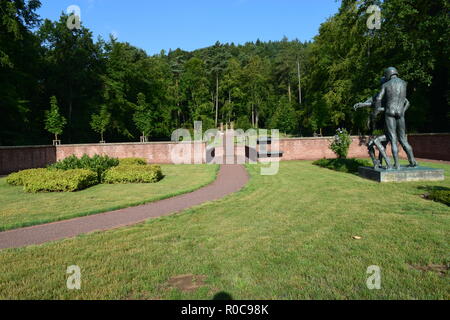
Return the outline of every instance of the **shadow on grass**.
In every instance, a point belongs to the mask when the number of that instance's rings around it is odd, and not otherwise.
[[[429,192],[436,191],[446,191],[450,192],[450,188],[442,186],[421,186],[417,189]]]
[[[229,293],[222,291],[218,293],[213,296],[212,300],[222,301],[226,301],[233,300],[233,298]]]
[[[450,188],[441,186],[421,186],[417,189],[427,192],[422,196],[426,199],[445,204],[450,207]]]
[[[367,160],[357,159],[325,159],[325,158],[313,162],[313,164],[321,167],[336,171],[345,173],[358,174],[358,168],[362,166],[367,166],[372,167],[371,163]]]

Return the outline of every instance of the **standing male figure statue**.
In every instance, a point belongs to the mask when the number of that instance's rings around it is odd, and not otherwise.
[[[376,108],[381,109],[384,104],[386,130],[386,134],[388,139],[391,144],[393,157],[394,157],[394,166],[396,170],[400,169],[400,166],[398,154],[398,141],[406,153],[411,167],[415,167],[418,165],[414,157],[412,148],[409,144],[407,140],[405,123],[406,99],[407,82],[399,78],[399,74],[396,68],[390,67],[385,70],[385,77],[386,81],[382,86],[381,90],[376,99]]]

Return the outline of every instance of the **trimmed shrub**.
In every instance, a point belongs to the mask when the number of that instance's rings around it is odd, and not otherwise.
[[[34,169],[29,170],[25,170],[9,175],[6,182],[16,186],[23,185],[25,191],[30,193],[47,192],[71,192],[84,189],[94,185],[98,184],[97,174],[90,170],[82,169],[60,170]]]
[[[23,170],[9,175],[6,180],[7,183],[14,186],[23,186],[24,184],[24,180],[32,178],[36,176],[44,175],[49,170],[40,168],[38,169],[33,169]]]
[[[124,159],[119,159],[119,165],[147,165],[147,161],[143,158],[122,158]]]
[[[372,165],[368,160],[352,159],[343,159],[337,158],[339,159],[321,159],[314,162],[312,164],[322,167],[341,172],[350,173],[358,173],[358,168],[361,166],[366,166],[371,167]]]
[[[162,171],[160,166],[156,165],[119,165],[121,166],[114,167],[106,171],[104,175],[104,183],[114,184],[125,183],[154,183],[160,181],[163,177]]]
[[[93,171],[97,173],[97,179],[101,182],[105,171],[111,168],[119,165],[119,160],[116,158],[111,158],[107,156],[103,156],[95,155],[92,158],[87,155],[83,155],[81,158],[77,158],[74,154],[52,165],[48,166],[48,169],[53,170],[63,170],[84,169]]]
[[[445,190],[439,189],[435,189],[437,190],[432,190],[428,195],[428,199],[445,204],[448,206],[450,206],[450,190],[448,189],[443,189]]]

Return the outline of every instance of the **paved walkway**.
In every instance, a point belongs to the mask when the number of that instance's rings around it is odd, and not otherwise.
[[[172,214],[206,202],[216,200],[240,190],[248,181],[248,176],[245,168],[241,165],[222,165],[217,178],[213,183],[196,191],[171,198],[139,206],[83,217],[67,220],[8,231],[0,233],[0,249],[21,247],[30,245],[34,245],[57,240],[74,237],[78,235],[95,231],[102,231],[140,223],[148,219]]]

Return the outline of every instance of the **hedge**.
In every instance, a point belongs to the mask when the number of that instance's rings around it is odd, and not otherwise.
[[[114,184],[125,183],[154,183],[160,181],[163,177],[162,171],[160,166],[156,165],[119,165],[121,166],[114,167],[106,171],[104,175],[104,183]]]
[[[23,170],[9,175],[6,180],[7,183],[14,186],[23,186],[24,184],[24,179],[30,179],[34,177],[38,177],[46,174],[48,170],[46,169],[38,168],[40,169],[33,169]]]
[[[116,158],[111,158],[107,156],[94,155],[93,157],[90,157],[85,154],[80,158],[78,158],[74,155],[68,157],[53,164],[47,167],[51,170],[62,170],[81,169],[85,169],[93,171],[97,173],[97,177],[100,182],[102,181],[102,178],[105,171],[115,166],[119,165],[119,160]]]
[[[31,193],[46,192],[72,192],[84,189],[94,185],[98,184],[97,174],[93,171],[84,169],[62,170],[33,169],[11,174],[7,179],[7,182],[12,185],[23,185],[24,190]]]
[[[147,163],[146,159],[142,158],[122,158],[124,159],[119,159],[119,165],[147,165]]]

